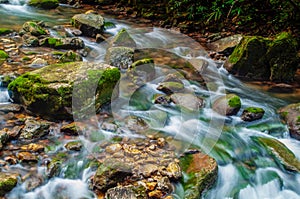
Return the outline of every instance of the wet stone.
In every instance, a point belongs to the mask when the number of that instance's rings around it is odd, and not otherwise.
[[[37,162],[38,160],[37,156],[29,152],[20,152],[17,154],[17,158],[22,162],[28,162],[26,163],[33,162]]]
[[[65,148],[70,151],[80,151],[83,146],[82,142],[80,141],[72,141],[70,142],[69,142],[65,144]]]
[[[30,143],[31,144],[21,146],[21,150],[23,150],[33,152],[43,152],[45,148],[44,146],[40,144]]]
[[[50,122],[44,121],[38,121],[31,119],[27,119],[25,123],[25,125],[21,132],[20,138],[23,139],[29,139],[40,138],[46,135],[50,132]]]

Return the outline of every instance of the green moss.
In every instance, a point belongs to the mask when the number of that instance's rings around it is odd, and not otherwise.
[[[0,51],[0,60],[4,60],[8,58],[9,57],[7,53],[5,51],[1,50]]]
[[[142,59],[134,62],[134,63],[130,66],[134,68],[140,65],[149,64],[153,64],[154,62],[155,61],[151,58],[144,58],[146,59]]]
[[[58,51],[52,51],[51,53],[52,55],[56,55],[60,56],[64,54],[64,52]]]
[[[256,107],[249,107],[245,109],[245,111],[253,113],[264,113],[265,112],[264,109]]]
[[[277,159],[278,159],[281,164],[288,170],[290,170],[299,172],[300,170],[300,163],[299,161],[293,153],[293,152],[288,149],[284,144],[279,141],[275,139],[263,137],[258,137],[253,139],[264,145],[268,148],[270,153]]]
[[[27,61],[31,60],[31,58],[27,56],[24,56],[22,59],[22,61]]]
[[[241,107],[241,102],[240,98],[236,95],[230,94],[232,95],[228,95],[226,98],[228,99],[228,105],[233,108]]]
[[[116,28],[116,25],[112,22],[105,21],[104,24],[104,28],[107,29]]]
[[[38,34],[34,34],[34,35],[38,35],[36,36],[41,35],[46,35],[47,33],[47,31],[35,22],[27,22],[29,26],[32,26],[30,27],[34,28],[37,33]]]
[[[57,7],[58,7],[59,3],[59,1],[57,0],[29,0],[28,5],[44,9],[53,9]]]
[[[300,116],[297,117],[297,122],[300,122]]]
[[[0,35],[8,34],[9,33],[14,32],[10,29],[4,28],[0,28]]]
[[[17,184],[17,176],[15,174],[11,174],[3,173],[1,171],[0,176],[0,197],[2,197],[7,193],[13,189]]]

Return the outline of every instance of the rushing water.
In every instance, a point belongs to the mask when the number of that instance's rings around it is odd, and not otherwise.
[[[113,111],[116,116],[116,123],[122,125],[122,119],[129,115],[135,115],[143,118],[148,121],[152,129],[158,130],[186,143],[192,143],[211,155],[217,160],[219,167],[219,176],[216,185],[204,194],[203,198],[212,199],[232,198],[251,199],[273,198],[280,199],[293,199],[300,198],[300,175],[286,170],[268,154],[266,148],[254,140],[258,137],[269,137],[277,139],[283,143],[300,159],[300,142],[289,137],[286,126],[282,124],[276,112],[278,108],[289,103],[281,99],[275,98],[266,93],[260,92],[246,86],[242,82],[230,75],[221,67],[208,58],[205,51],[195,42],[188,38],[159,28],[135,29],[133,24],[128,24],[113,19],[109,19],[117,24],[116,28],[107,30],[110,34],[115,34],[123,27],[127,28],[137,44],[137,48],[142,49],[149,48],[162,49],[192,62],[197,70],[198,63],[202,60],[207,62],[208,66],[202,73],[209,84],[207,90],[196,83],[184,79],[185,87],[191,90],[196,95],[205,98],[205,106],[203,110],[190,114],[172,107],[165,107],[158,105],[153,105],[149,96],[159,92],[155,89],[164,76],[170,73],[177,73],[173,68],[157,66],[156,75],[144,85],[131,91],[127,90],[120,85],[120,98],[113,106]],[[72,159],[64,164],[65,168],[58,177],[48,181],[33,191],[27,192],[24,183],[16,187],[7,198],[73,198],[95,198],[96,196],[89,190],[87,181],[92,174],[90,170],[86,169],[85,154],[93,149],[89,148],[82,154],[75,154]],[[26,20],[43,20],[51,25],[67,24],[72,15],[82,11],[62,5],[57,9],[48,13],[26,6],[24,2],[10,1],[10,4],[0,4],[0,18],[7,20],[1,20],[1,27],[11,27],[18,29]],[[257,106],[262,108],[266,111],[263,119],[248,123],[244,122],[237,116],[226,118],[213,113],[210,108],[211,102],[217,97],[224,94],[225,92],[238,94],[242,100],[242,109],[249,106]],[[90,50],[84,61],[92,61],[103,62],[107,43],[97,44],[87,38],[82,37],[86,45]],[[0,103],[7,103],[9,98],[6,90],[0,87]],[[122,136],[141,136],[124,129]],[[175,196],[182,198],[182,190],[178,184]],[[38,167],[36,174],[42,176],[45,172],[43,167]],[[13,170],[27,170],[20,165],[9,168]],[[92,141],[82,138],[89,146],[93,146]],[[106,138],[110,137],[109,133],[100,130]],[[55,150],[59,150],[63,144],[63,140]],[[177,150],[184,150],[184,146]],[[140,96],[144,96],[141,100]]]

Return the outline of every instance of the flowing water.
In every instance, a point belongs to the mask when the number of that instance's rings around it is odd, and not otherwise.
[[[217,160],[219,166],[217,182],[212,189],[206,192],[202,198],[209,199],[237,198],[244,199],[260,199],[265,198],[288,199],[295,199],[300,198],[300,177],[299,173],[288,171],[280,164],[280,160],[270,154],[265,146],[258,142],[256,138],[263,137],[275,138],[284,144],[300,159],[300,142],[289,137],[287,127],[281,122],[276,110],[290,102],[286,100],[278,99],[266,93],[249,88],[245,84],[229,74],[218,64],[209,59],[205,51],[194,41],[177,33],[157,28],[136,29],[134,25],[108,18],[117,24],[116,28],[107,30],[110,34],[115,34],[122,28],[126,28],[137,44],[137,49],[159,49],[171,53],[192,63],[196,70],[200,71],[207,84],[207,89],[194,81],[189,81],[182,76],[185,87],[195,95],[205,99],[205,107],[201,110],[191,113],[179,109],[174,106],[168,107],[157,105],[153,105],[151,96],[160,92],[156,90],[158,84],[168,73],[177,73],[177,71],[168,66],[156,65],[156,75],[136,88],[129,90],[125,80],[121,79],[120,88],[120,98],[112,104],[115,122],[120,125],[124,123],[123,119],[129,115],[139,116],[147,121],[152,129],[161,131],[165,134],[173,136],[184,143],[177,152],[182,151],[191,145],[199,147]],[[93,173],[86,167],[87,163],[84,158],[92,149],[94,143],[86,137],[81,138],[88,145],[87,150],[73,155],[72,159],[66,162],[64,169],[59,176],[44,183],[33,191],[26,191],[25,184],[19,185],[9,194],[7,198],[31,198],[35,199],[42,198],[48,199],[53,198],[93,198],[97,197],[88,189],[88,179]],[[25,21],[32,20],[43,20],[51,26],[68,24],[71,15],[84,11],[61,5],[57,10],[48,13],[44,11],[31,8],[19,1],[10,1],[10,4],[0,4],[0,26],[12,28],[18,30]],[[211,101],[226,93],[236,93],[241,97],[242,107],[257,106],[265,109],[265,114],[262,120],[246,123],[236,116],[228,117],[223,117],[211,111]],[[106,43],[98,44],[87,38],[82,37],[86,45],[90,50],[84,61],[102,62],[105,54]],[[9,98],[6,90],[0,87],[0,103],[8,103]],[[27,168],[19,165],[9,167],[10,171],[17,170],[22,172],[33,172]],[[179,183],[174,196],[181,199],[184,191]],[[33,171],[36,175],[43,176],[46,168],[40,166]],[[140,137],[144,135],[137,135],[126,129],[119,135]],[[56,141],[52,141],[57,144],[52,151],[58,151],[63,146],[64,140]],[[208,62],[208,66],[204,69],[197,68],[202,61]],[[110,133],[99,129],[106,139],[110,138]]]

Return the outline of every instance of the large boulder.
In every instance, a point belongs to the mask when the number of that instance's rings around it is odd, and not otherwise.
[[[200,197],[204,191],[208,189],[216,182],[218,174],[218,166],[215,159],[201,152],[199,152],[192,154],[188,154],[184,156],[180,159],[180,165],[183,170],[184,174],[182,179],[184,191],[184,198],[189,199],[196,199]]]
[[[102,33],[104,29],[104,18],[100,15],[93,12],[88,12],[84,14],[77,14],[72,17],[71,22],[73,26],[77,28],[81,31],[83,35],[91,37],[95,37],[98,33]]]
[[[10,90],[12,99],[16,102],[24,104],[27,110],[35,114],[40,115],[46,118],[62,119],[71,118],[72,114],[72,98],[73,100],[73,106],[79,107],[78,112],[84,107],[93,106],[93,111],[97,110],[101,105],[109,101],[111,98],[113,90],[120,77],[120,73],[118,69],[109,65],[101,63],[73,62],[74,63],[57,64],[46,66],[40,69],[25,74],[17,78],[9,84],[8,89]],[[95,96],[95,103],[93,103],[93,99]],[[73,93],[73,88],[75,89]]]
[[[274,39],[267,38],[256,36],[244,36],[240,43],[238,45],[225,63],[225,67],[227,70],[235,75],[245,77],[252,79],[265,80],[269,80],[277,82],[283,82],[292,81],[294,77],[296,72],[299,59],[297,53],[297,43],[296,39],[292,37],[290,33],[283,32]]]
[[[288,126],[291,137],[300,140],[300,103],[295,103],[297,104],[291,104],[280,109],[279,108],[279,113]]]
[[[44,9],[54,9],[59,6],[59,1],[57,0],[29,0],[28,3],[28,5],[35,7],[41,8]]]

